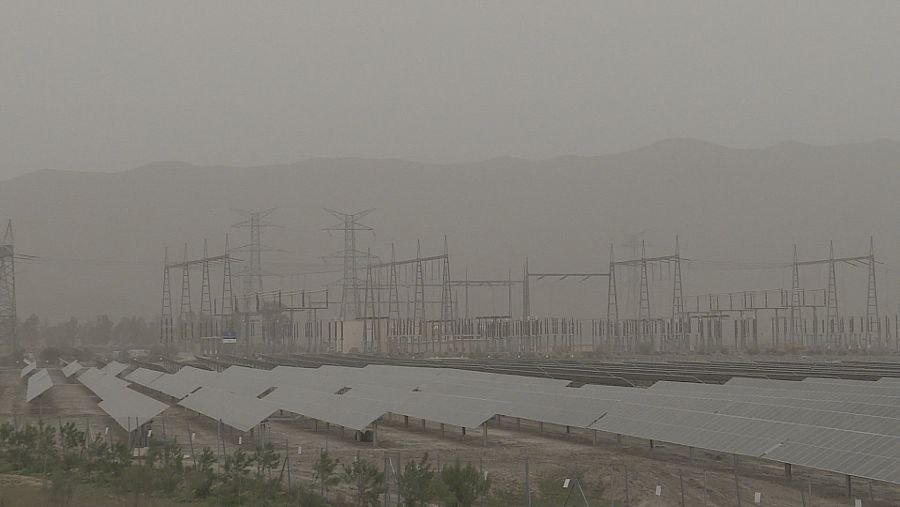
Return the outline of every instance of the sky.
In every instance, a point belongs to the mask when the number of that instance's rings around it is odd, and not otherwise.
[[[570,154],[589,155],[618,152],[673,137],[691,137],[735,147],[763,147],[790,140],[819,144],[839,144],[900,137],[900,2],[894,0],[840,1],[515,1],[278,1],[256,2],[215,0],[135,2],[71,1],[3,2],[0,34],[0,179],[42,169],[119,171],[161,160],[181,160],[198,164],[252,165],[289,162],[316,157],[401,158],[429,162],[463,162],[506,156],[541,158]]]

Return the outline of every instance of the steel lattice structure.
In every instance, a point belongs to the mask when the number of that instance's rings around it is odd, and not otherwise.
[[[8,224],[0,246],[0,342],[9,343],[14,354],[18,349],[16,302],[15,273],[15,254],[12,224],[11,219]]]

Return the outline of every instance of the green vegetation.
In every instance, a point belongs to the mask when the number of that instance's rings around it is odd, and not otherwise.
[[[351,505],[366,507],[380,505],[387,487],[384,472],[375,464],[358,457],[345,465],[322,450],[313,468],[315,485],[294,481],[289,492],[284,486],[285,460],[269,442],[249,453],[240,448],[220,459],[207,447],[186,463],[183,447],[174,439],[151,439],[143,458],[133,458],[127,445],[111,441],[105,433],[91,438],[70,422],[58,427],[40,423],[16,428],[7,422],[0,425],[0,478],[22,478],[26,483],[2,486],[0,507],[19,505],[49,505],[61,507],[79,507],[83,505],[202,505],[305,506]],[[453,463],[439,471],[433,470],[427,454],[419,460],[407,463],[397,477],[397,490],[401,504],[409,507],[439,504],[448,507],[469,507],[487,495],[492,483],[470,464]],[[351,503],[346,503],[339,491],[332,500],[327,499],[328,491],[343,484],[342,492],[350,492]]]
[[[82,505],[79,498],[82,490],[95,492],[107,489],[119,499],[109,505],[142,505],[151,500],[153,505],[159,505],[158,499],[178,503],[207,503],[219,505],[326,505],[302,486],[294,491],[286,491],[280,487],[281,476],[273,473],[282,463],[282,458],[269,443],[249,454],[240,449],[225,458],[220,468],[214,453],[207,447],[188,466],[184,462],[184,452],[178,441],[151,439],[145,457],[132,460],[128,447],[120,443],[111,443],[104,434],[91,440],[71,423],[58,427],[41,424],[15,428],[7,422],[0,426],[0,472],[44,478],[43,497],[45,505],[66,506]],[[5,487],[4,501],[11,505],[19,505],[17,496],[11,496]],[[23,498],[31,498],[27,487],[20,487]]]
[[[463,465],[457,460],[453,465],[445,466],[440,474],[442,484],[439,493],[444,505],[451,507],[469,507],[489,491],[491,484],[491,480],[481,474],[475,467],[470,464]]]
[[[379,498],[385,489],[384,482],[384,473],[380,471],[372,464],[357,457],[350,465],[344,465],[343,470],[343,477],[346,483],[353,487],[354,504],[359,507],[373,507],[378,505]]]
[[[418,461],[412,461],[407,463],[398,475],[398,487],[405,507],[424,507],[432,503],[439,494],[439,489],[436,483],[436,475],[428,461],[427,453]]]

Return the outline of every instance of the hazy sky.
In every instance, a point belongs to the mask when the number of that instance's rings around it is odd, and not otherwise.
[[[506,155],[529,157],[616,152],[670,137],[694,137],[734,146],[761,146],[789,140],[828,144],[900,137],[900,1],[836,1],[547,1],[233,2],[220,0],[132,2],[67,0],[59,2],[3,1],[0,23],[0,178],[39,169],[120,170],[159,160],[183,160],[196,163],[261,164],[324,156],[397,157],[428,161],[466,161]]]

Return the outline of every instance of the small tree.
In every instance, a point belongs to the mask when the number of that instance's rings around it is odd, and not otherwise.
[[[5,458],[14,469],[27,472],[36,470],[36,459],[38,455],[36,451],[39,435],[38,429],[34,426],[27,424],[19,430],[12,430],[5,439],[6,443],[6,447]]]
[[[80,460],[80,452],[75,452],[83,446],[85,436],[84,432],[78,430],[74,423],[68,422],[59,428],[58,439],[60,448],[62,452],[62,469],[69,470],[75,467]]]
[[[247,478],[250,468],[254,462],[254,457],[247,455],[242,449],[238,448],[231,456],[226,455],[223,470],[223,482],[234,489],[239,505],[241,502],[243,490],[243,485]]]
[[[411,461],[405,464],[403,470],[397,477],[399,494],[402,498],[403,505],[407,507],[424,507],[430,504],[434,500],[436,495],[435,480],[435,473],[432,469],[432,465],[428,461],[429,457],[427,453],[418,461]]]
[[[168,495],[174,494],[182,481],[184,469],[183,464],[183,451],[180,445],[173,438],[162,441],[154,439],[150,441],[145,463],[152,468],[159,463],[159,468],[155,474],[154,487]]]
[[[39,422],[36,439],[36,450],[41,459],[41,472],[46,474],[48,461],[51,465],[55,463],[57,450],[56,445],[56,428],[52,426],[44,425],[43,422]]]
[[[257,469],[255,485],[255,489],[257,501],[264,499],[272,499],[277,494],[278,488],[278,480],[272,480],[272,471],[276,469],[280,461],[280,456],[275,451],[273,445],[269,442],[262,446],[258,446],[254,453],[254,460],[257,465]]]
[[[447,466],[441,471],[441,479],[446,489],[445,502],[448,507],[470,507],[482,496],[488,492],[492,482],[483,476],[478,470],[470,464],[462,466],[458,459],[453,465]]]
[[[278,453],[276,453],[274,447],[270,441],[263,446],[257,447],[254,456],[254,458],[257,464],[257,480],[261,479],[264,472],[270,480],[272,472],[278,465],[280,461],[280,457]]]
[[[355,504],[359,507],[377,506],[379,497],[385,491],[384,478],[384,473],[378,470],[376,466],[367,461],[357,458],[352,464],[343,466],[343,475],[345,482],[354,489]]]
[[[314,479],[319,482],[321,496],[325,495],[328,487],[338,484],[340,479],[337,477],[336,470],[339,464],[339,460],[332,458],[326,450],[322,450],[318,460],[314,466]]]
[[[196,460],[189,475],[189,483],[192,495],[196,498],[205,498],[209,496],[216,479],[216,474],[214,470],[214,466],[217,461],[214,453],[207,446]]]

